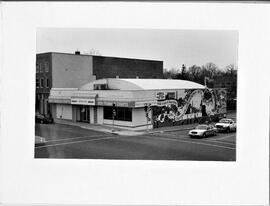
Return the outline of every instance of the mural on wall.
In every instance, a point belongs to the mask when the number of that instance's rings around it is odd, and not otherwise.
[[[207,89],[203,90],[199,89],[194,90],[193,88],[188,90],[182,90],[165,92],[161,91],[156,93],[157,102],[157,106],[153,108],[153,114],[155,121],[162,123],[168,121],[176,122],[187,119],[198,118],[204,116],[211,116],[217,114],[221,114],[226,112],[226,89]]]

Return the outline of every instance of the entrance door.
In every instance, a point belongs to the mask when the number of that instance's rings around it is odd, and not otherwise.
[[[84,105],[80,107],[80,121],[84,122],[88,122],[89,124],[90,120],[90,111],[89,106],[86,106]]]

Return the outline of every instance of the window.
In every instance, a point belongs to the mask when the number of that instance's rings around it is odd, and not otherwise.
[[[49,70],[49,66],[48,62],[45,62],[44,66],[45,64],[45,72],[48,72]]]
[[[115,115],[114,120],[127,121],[132,121],[132,110],[131,108],[117,107],[116,108],[116,117]],[[113,108],[111,107],[104,107],[104,119],[108,119],[112,120],[113,118],[112,114],[113,112]]]
[[[44,79],[41,78],[40,81],[40,88],[43,88],[44,86]]]
[[[41,73],[45,70],[45,66],[44,63],[41,62],[40,65],[40,73]]]
[[[36,79],[36,88],[39,88],[39,79]]]
[[[40,67],[39,63],[36,63],[36,73],[39,73]]]
[[[94,90],[107,90],[108,89],[108,85],[106,84],[94,84]]]
[[[176,99],[176,92],[167,92],[166,99]]]
[[[49,79],[47,77],[46,82],[46,87],[49,88]]]

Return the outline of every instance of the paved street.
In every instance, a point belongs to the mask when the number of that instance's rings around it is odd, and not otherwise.
[[[45,145],[35,147],[35,158],[68,158],[91,159],[129,159],[152,160],[203,160],[226,161],[234,161],[236,158],[236,133],[220,133],[216,136],[203,139],[191,139],[188,135],[188,130],[178,130],[170,132],[156,133],[133,136],[127,136],[117,135],[84,129],[74,126],[70,126],[57,124],[45,125],[36,124],[36,135],[45,137],[47,141]]]

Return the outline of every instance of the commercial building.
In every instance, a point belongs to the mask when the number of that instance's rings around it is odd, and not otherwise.
[[[51,112],[50,105],[49,107],[48,99],[51,88],[78,88],[82,85],[87,83],[90,81],[103,78],[113,78],[117,77],[122,78],[162,78],[163,74],[163,62],[161,61],[146,60],[110,57],[101,56],[81,55],[80,52],[75,52],[75,54],[71,54],[52,52],[37,54],[36,57],[36,112],[43,114],[47,114]]]
[[[236,73],[229,74],[225,76],[220,77],[216,77],[214,80],[214,88],[225,88],[227,91],[227,109],[230,110],[236,110],[237,102],[237,73],[235,72]]]
[[[52,88],[49,97],[49,103],[51,103],[52,115],[56,122],[64,120],[65,121],[84,122],[88,124],[112,125],[137,130],[172,124],[181,124],[185,121],[192,119],[197,119],[202,117],[226,113],[226,90],[209,90],[204,86],[190,81],[180,80],[156,79],[136,79],[108,78],[92,81],[85,84],[78,88]]]

